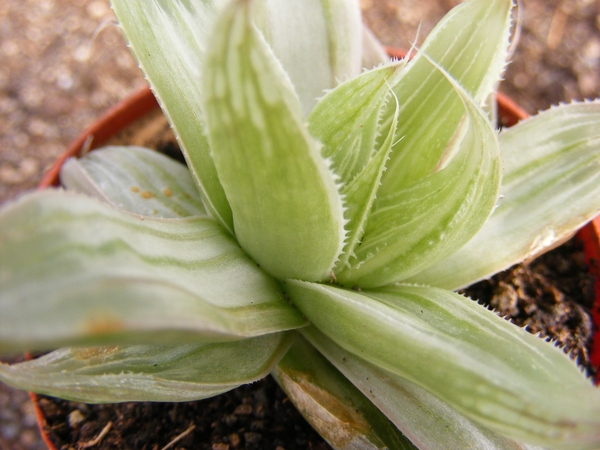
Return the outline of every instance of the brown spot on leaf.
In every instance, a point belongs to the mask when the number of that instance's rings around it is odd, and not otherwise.
[[[103,358],[119,350],[119,346],[103,346],[101,347],[73,348],[72,351],[74,358],[78,360],[88,360],[98,358]]]
[[[140,189],[136,186],[132,186],[130,189],[131,191],[136,193],[140,192]]]
[[[173,194],[172,190],[168,187],[163,190],[163,194],[167,197],[171,197]]]
[[[140,194],[142,198],[147,199],[149,199],[154,197],[156,196],[152,193],[148,191],[142,191]]]
[[[370,426],[360,412],[346,404],[310,380],[303,374],[291,370],[279,374],[284,390],[295,399],[295,406],[305,417],[317,431],[326,434],[333,447],[342,448],[361,448],[361,443],[365,436],[369,434]]]
[[[120,319],[106,315],[99,314],[92,318],[91,318],[84,322],[83,326],[86,333],[93,335],[101,334],[105,334],[117,332],[122,331],[125,327],[124,323]]]

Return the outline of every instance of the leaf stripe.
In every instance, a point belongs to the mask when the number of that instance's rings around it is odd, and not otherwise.
[[[125,342],[145,340],[172,343],[194,339],[236,339],[303,326],[306,322],[285,300],[276,282],[261,270],[215,222],[206,218],[172,219],[142,219],[82,196],[53,191],[44,191],[27,196],[2,211],[0,223],[0,252],[5,255],[0,262],[0,280],[3,292],[0,302],[0,349],[46,348],[71,342],[114,340],[119,337]],[[10,307],[17,303],[21,304],[17,310]]]

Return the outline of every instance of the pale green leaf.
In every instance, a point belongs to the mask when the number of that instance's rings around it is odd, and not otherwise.
[[[341,283],[348,286],[377,287],[406,278],[450,255],[465,244],[479,230],[491,213],[497,199],[500,182],[500,161],[497,137],[486,115],[448,74],[438,67],[436,68],[445,75],[458,96],[462,101],[465,118],[455,137],[454,148],[449,147],[446,157],[451,162],[441,161],[437,171],[396,192],[385,194],[381,185],[369,216],[361,242],[355,247],[348,267],[342,267],[336,276]]]
[[[97,343],[174,343],[240,339],[302,326],[306,322],[284,298],[276,282],[258,268],[216,222],[208,218],[152,219],[127,213],[81,195],[49,190],[28,195],[4,208],[0,214],[0,344],[0,351],[21,351],[27,349],[55,348],[64,345],[93,345]]]
[[[172,218],[192,216],[207,216],[196,187],[187,167],[155,151],[139,147],[106,147],[93,151],[78,159],[73,158],[66,161],[60,172],[61,184],[67,189],[88,195],[130,212],[152,217]]]
[[[345,234],[342,201],[332,173],[319,152],[319,146],[309,135],[303,123],[299,101],[281,68],[259,33],[250,21],[250,2],[237,0],[226,9],[217,24],[205,70],[205,81],[207,122],[213,157],[233,212],[235,234],[240,244],[266,271],[275,276],[317,280],[326,278],[341,251]]]
[[[396,119],[388,130],[386,138],[377,152],[358,176],[345,186],[342,191],[347,207],[347,215],[349,219],[346,229],[348,230],[348,236],[345,248],[336,266],[341,269],[349,265],[350,258],[355,257],[355,249],[362,244],[361,240],[376,196],[385,167],[392,149],[396,126]]]
[[[390,86],[404,66],[404,63],[393,63],[364,73],[357,77],[340,85],[321,99],[309,116],[309,132],[324,144],[322,151],[323,156],[331,160],[334,172],[340,176],[343,187],[341,191],[345,200],[348,235],[343,253],[335,267],[343,267],[348,261],[364,232],[364,225],[376,195],[385,166],[394,142],[397,118],[397,113],[387,130],[382,130],[380,119],[382,109],[388,101],[395,102]],[[376,142],[382,133],[386,136],[383,143]]]
[[[126,345],[85,348],[63,348],[34,360],[9,366],[0,364],[0,380],[14,387],[76,401],[95,403],[109,403],[129,401],[191,401],[214,396],[243,384],[249,383],[266,376],[289,347],[293,339],[292,333],[276,333],[268,335],[234,342],[175,345]]]
[[[308,327],[302,330],[302,334],[332,363],[350,380],[419,448],[431,450],[464,449],[508,450],[532,450],[540,448],[521,444],[498,435],[471,421],[436,397],[424,389],[393,373],[384,370],[346,351],[327,338],[314,327]]]
[[[414,449],[413,445],[399,432],[379,410],[318,352],[303,339],[299,339],[286,354],[273,370],[272,374],[294,404],[307,420],[332,447],[339,450],[380,449]]]
[[[361,69],[362,39],[361,11],[358,0],[264,0],[256,3],[259,7],[256,16],[256,22],[286,73],[288,74],[298,96],[305,116],[311,111],[324,90],[333,88],[337,82],[359,74]]]
[[[154,1],[136,0],[111,0],[121,28],[127,40],[173,128],[201,194],[204,203],[214,218],[233,234],[233,225],[230,207],[217,175],[205,134],[203,123],[201,77],[208,36],[217,15],[226,0],[158,0]]]
[[[569,448],[596,448],[600,443],[600,392],[561,350],[497,316],[492,312],[472,301],[452,292],[434,288],[407,286],[390,286],[376,290],[356,292],[325,285],[296,281],[286,281],[285,289],[293,302],[320,331],[344,349],[382,368],[405,378],[430,392],[472,420],[504,436],[536,445]]]
[[[436,170],[440,159],[447,151],[447,147],[453,145],[453,140],[464,113],[460,98],[455,94],[452,86],[442,72],[437,69],[431,60],[443,67],[474,99],[479,106],[486,100],[499,80],[504,67],[509,41],[511,0],[469,0],[462,3],[448,13],[438,24],[409,63],[403,76],[394,88],[400,104],[398,135],[404,138],[396,145],[383,180],[381,194],[392,194]]]
[[[405,64],[396,62],[385,65],[364,73],[340,85],[323,97],[315,107],[308,118],[308,131],[323,144],[322,155],[331,159],[334,172],[341,178],[342,184],[346,185],[353,181],[361,171],[365,168],[376,152],[377,138],[381,135],[380,117],[383,108],[392,97],[391,88]],[[392,126],[395,130],[397,120],[393,120]],[[391,128],[388,126],[385,133]]]
[[[490,276],[523,260],[533,258],[571,236],[576,229],[600,212],[600,126],[600,102],[567,105],[554,108],[504,131],[499,137],[504,166],[504,175],[501,189],[502,197],[498,207],[476,236],[456,253],[414,277],[409,281],[454,289],[461,287]]]

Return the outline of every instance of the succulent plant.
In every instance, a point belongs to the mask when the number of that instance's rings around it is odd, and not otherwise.
[[[66,163],[60,175],[65,187],[27,194],[0,210],[0,350],[4,353],[61,348],[29,362],[0,366],[0,380],[20,388],[85,402],[186,401],[209,397],[272,373],[304,416],[336,448],[597,448],[600,444],[600,392],[562,350],[453,291],[552,248],[600,211],[600,102],[586,102],[555,107],[498,134],[492,98],[507,61],[513,4],[511,0],[468,0],[456,7],[438,24],[411,60],[387,61],[382,48],[362,24],[357,0],[113,0],[113,7],[134,52],[178,138],[189,168],[145,148],[108,147]]]

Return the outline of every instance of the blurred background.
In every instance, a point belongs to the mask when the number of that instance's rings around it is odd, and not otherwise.
[[[145,84],[121,35],[107,0],[0,0],[0,203],[9,200],[26,190],[34,188],[49,165],[83,129],[118,101]],[[518,47],[500,90],[508,94],[531,114],[557,103],[600,97],[600,0],[523,0],[522,28]],[[435,24],[459,0],[360,0],[366,22],[385,45],[407,48],[414,42],[420,43]],[[43,449],[27,394],[0,385],[0,450]]]

